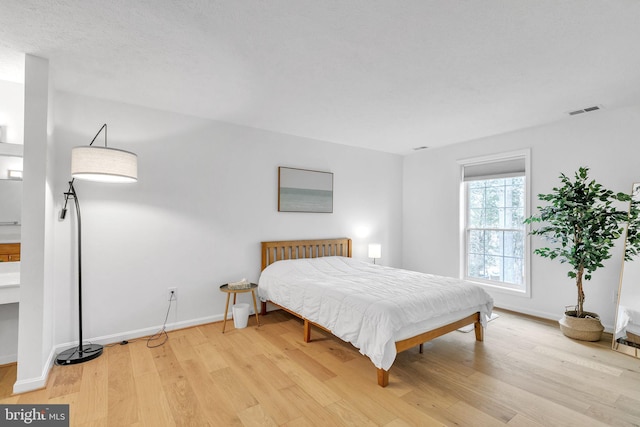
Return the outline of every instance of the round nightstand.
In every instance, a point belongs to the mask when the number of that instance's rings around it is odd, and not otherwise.
[[[251,282],[250,287],[246,288],[238,289],[229,289],[228,284],[220,285],[220,291],[227,293],[222,333],[226,332],[225,331],[227,319],[228,309],[231,294],[233,294],[233,305],[236,301],[237,294],[251,292],[253,300],[254,309],[257,322],[257,325],[260,326],[259,321],[257,306],[255,291],[259,285]]]

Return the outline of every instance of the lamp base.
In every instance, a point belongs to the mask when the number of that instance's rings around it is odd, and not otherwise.
[[[81,347],[83,348],[81,353],[79,346],[68,349],[58,354],[56,358],[56,363],[59,365],[67,365],[81,363],[89,361],[98,357],[103,353],[103,346],[98,344],[88,344]]]

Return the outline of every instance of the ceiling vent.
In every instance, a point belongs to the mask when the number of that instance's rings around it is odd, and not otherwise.
[[[575,115],[586,113],[599,110],[603,108],[601,105],[597,105],[595,106],[589,107],[582,109],[577,110],[568,112],[568,114],[572,116]]]

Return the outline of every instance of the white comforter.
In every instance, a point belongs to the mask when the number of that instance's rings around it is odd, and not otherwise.
[[[396,356],[394,335],[405,327],[452,313],[476,310],[484,314],[481,318],[484,324],[493,307],[493,300],[484,289],[463,280],[380,266],[342,257],[323,257],[319,258],[278,261],[272,264],[261,273],[258,290],[261,301],[269,300],[293,311],[307,319],[326,328],[339,338],[351,343],[372,360],[376,367],[389,370]]]
[[[635,334],[640,335],[640,310],[634,309],[620,305],[618,309],[617,326],[615,339],[626,336],[626,331],[628,331]]]

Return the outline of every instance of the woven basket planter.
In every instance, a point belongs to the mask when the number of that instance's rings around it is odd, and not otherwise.
[[[559,322],[561,330],[565,336],[573,339],[585,341],[599,341],[604,329],[597,314],[588,312],[583,312],[590,317],[580,318],[576,317],[576,311],[567,311],[563,317]]]

